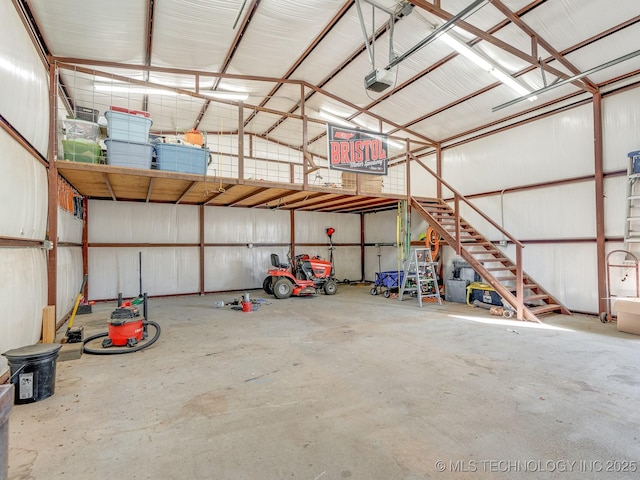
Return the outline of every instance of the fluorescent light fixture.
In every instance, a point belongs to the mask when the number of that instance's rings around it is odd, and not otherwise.
[[[98,92],[153,95],[178,96],[180,93],[169,87],[164,88],[155,86],[151,87],[136,84],[116,83],[94,83],[94,90]],[[199,94],[204,96],[221,99],[243,101],[248,99],[249,95],[245,93],[224,91],[204,91],[200,90]]]
[[[455,38],[448,33],[443,33],[438,37],[448,45],[466,58],[470,60],[485,71],[489,73],[506,85],[521,95],[526,95],[532,93],[512,77],[485,59],[464,43]],[[529,101],[535,101],[537,97],[529,97]]]
[[[357,125],[343,118],[330,113],[324,110],[320,109],[318,113],[320,117],[330,122],[347,127],[357,128]]]
[[[94,83],[94,91],[100,92],[134,94],[154,95],[177,96],[177,91],[170,89],[166,89],[154,87],[148,87],[141,85],[134,84],[100,83]]]
[[[388,145],[398,149],[404,150],[406,146],[405,143],[404,143],[387,138],[387,143]]]
[[[220,99],[240,101],[246,101],[250,96],[246,93],[239,92],[221,91],[216,90],[208,91],[204,91],[200,90],[200,94],[204,96]]]

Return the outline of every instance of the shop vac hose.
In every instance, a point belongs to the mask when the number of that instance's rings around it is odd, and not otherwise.
[[[86,338],[83,342],[83,352],[85,353],[99,355],[110,355],[132,353],[147,348],[157,341],[160,335],[161,331],[160,325],[152,321],[145,321],[142,326],[152,325],[156,331],[153,337],[148,341],[143,344],[140,344],[134,347],[130,347],[117,349],[111,349],[107,348],[97,349],[90,348],[86,346],[87,343],[99,338],[108,336],[108,332],[99,333]]]

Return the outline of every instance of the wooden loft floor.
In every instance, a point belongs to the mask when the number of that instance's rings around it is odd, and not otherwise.
[[[345,213],[363,213],[395,209],[399,200],[406,200],[404,196],[396,194],[370,193],[361,192],[357,195],[356,190],[318,186],[279,183],[251,180],[242,180],[155,170],[140,169],[64,161],[57,161],[56,166],[59,174],[63,177],[81,194],[91,199],[103,199],[117,201],[133,201],[252,208],[263,208]]]

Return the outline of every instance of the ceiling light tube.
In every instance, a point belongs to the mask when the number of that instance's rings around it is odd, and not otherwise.
[[[407,144],[397,141],[387,138],[387,143],[388,145],[398,149],[405,150]]]
[[[204,96],[220,99],[229,100],[242,101],[246,101],[249,97],[248,93],[225,91],[202,91],[202,89],[199,93]]]
[[[357,125],[341,117],[332,114],[321,109],[318,113],[320,117],[330,122],[347,127],[357,128]]]
[[[521,95],[526,95],[531,92],[512,77],[512,76],[504,72],[487,60],[464,43],[458,40],[448,33],[443,33],[439,38],[460,54],[474,63],[485,71],[489,73],[506,85]],[[536,97],[530,97],[529,100],[532,101],[536,100]]]
[[[169,87],[164,88],[156,86],[147,86],[135,84],[117,83],[94,83],[94,90],[97,92],[121,93],[130,94],[157,95],[176,96],[181,93]],[[199,95],[221,99],[243,101],[248,99],[249,95],[241,92],[221,91],[204,91],[200,90]]]
[[[573,76],[556,82],[533,92],[531,92],[524,96],[510,101],[492,108],[493,112],[520,102],[534,95],[545,93],[553,89],[575,81],[612,66],[640,55],[640,50],[635,51],[623,56]]]
[[[133,84],[94,83],[94,90],[98,92],[120,93],[133,94],[156,95],[177,96],[177,91],[170,89],[166,89]]]
[[[487,4],[491,0],[476,0],[456,15],[451,18],[417,44],[388,64],[385,70],[388,70],[398,64],[417,51],[435,40],[452,28],[458,22],[465,19]]]

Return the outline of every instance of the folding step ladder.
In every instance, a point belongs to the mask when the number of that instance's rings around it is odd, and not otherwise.
[[[399,291],[398,300],[402,301],[404,293],[408,293],[417,297],[419,306],[422,307],[422,298],[436,298],[439,305],[443,305],[438,286],[436,273],[437,263],[433,261],[430,248],[416,248],[411,250],[409,256],[405,261],[402,281]]]
[[[626,214],[624,241],[624,249],[636,253],[640,250],[640,182],[637,180],[640,179],[640,150],[628,153],[627,193]]]

